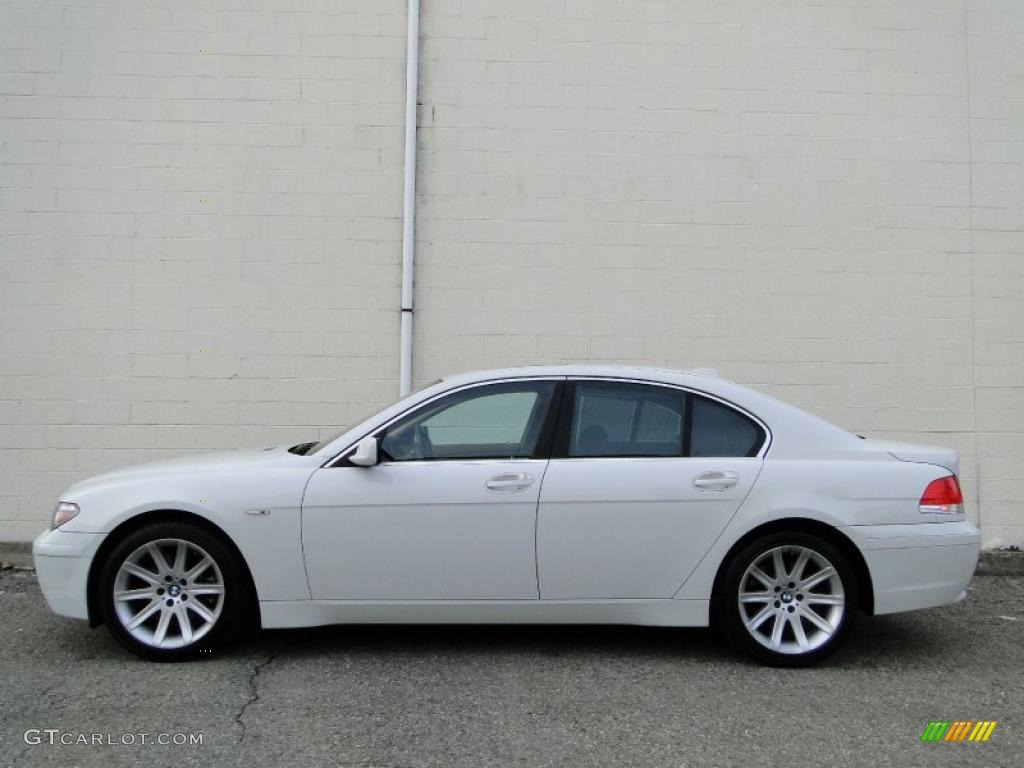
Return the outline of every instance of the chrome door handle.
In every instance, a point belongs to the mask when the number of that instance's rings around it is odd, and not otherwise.
[[[698,475],[693,481],[693,485],[696,489],[704,491],[724,491],[734,488],[739,482],[739,476],[736,472],[720,471],[710,471]]]
[[[490,491],[498,493],[513,493],[525,490],[533,484],[534,478],[529,473],[509,473],[496,475],[485,482],[485,488]]]

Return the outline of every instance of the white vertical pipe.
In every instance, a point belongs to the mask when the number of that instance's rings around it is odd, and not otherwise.
[[[416,186],[418,76],[420,0],[408,0],[406,97],[404,169],[403,226],[399,391],[400,398],[411,392],[412,376],[413,344],[412,338],[413,324]]]

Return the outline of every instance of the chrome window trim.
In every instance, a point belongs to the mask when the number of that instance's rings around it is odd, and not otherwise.
[[[352,442],[322,464],[320,468],[333,467],[346,458],[359,441],[370,435],[374,435],[416,410],[450,394],[468,389],[496,384],[535,381],[603,381],[633,383],[668,388],[707,398],[734,410],[747,417],[763,429],[765,436],[762,446],[754,457],[705,457],[710,458],[740,458],[764,460],[773,440],[773,433],[765,422],[744,407],[724,398],[691,386],[660,381],[630,377],[574,375],[541,375],[537,376],[506,377],[473,382],[456,386],[438,393],[430,398],[419,402],[374,429],[362,434]],[[440,459],[410,462],[380,462],[387,465],[408,464],[435,464],[439,462],[528,461],[539,461],[535,459],[497,459],[493,458],[463,459]],[[575,457],[572,461],[617,459],[622,457]],[[625,457],[643,459],[687,459],[695,457]]]
[[[453,387],[417,403],[386,422],[363,434],[334,456],[322,464],[320,468],[329,468],[346,459],[355,448],[358,442],[368,436],[373,436],[414,412],[448,395],[474,388],[499,384],[538,381],[564,382],[567,376],[537,376],[510,377],[473,382]],[[487,461],[539,461],[531,458],[499,459],[491,457],[476,459],[439,459],[396,462],[379,462],[383,465],[414,464],[431,464],[457,462],[470,462],[477,463]]]

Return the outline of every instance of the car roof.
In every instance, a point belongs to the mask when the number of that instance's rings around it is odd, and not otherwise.
[[[770,456],[778,458],[826,454],[830,449],[845,450],[856,439],[850,433],[804,410],[766,394],[717,376],[712,369],[676,370],[662,368],[599,364],[565,364],[557,365],[514,367],[473,371],[451,375],[427,385],[333,440],[317,453],[335,453],[389,420],[420,403],[462,386],[503,379],[527,378],[584,377],[628,379],[681,386],[711,395],[737,406],[766,425],[771,436]]]
[[[460,384],[506,378],[561,376],[570,376],[626,378],[677,383],[683,378],[694,377],[719,379],[717,371],[707,368],[685,370],[651,367],[643,367],[603,364],[568,364],[562,365],[528,366],[472,371],[442,377],[441,381],[447,384]]]

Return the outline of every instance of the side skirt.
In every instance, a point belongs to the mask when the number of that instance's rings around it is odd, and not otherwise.
[[[623,599],[598,601],[568,600],[450,601],[341,601],[319,600],[284,601],[260,601],[262,627],[268,629],[306,627],[341,624],[599,624],[682,627],[706,627],[709,622],[709,600],[653,599]]]

